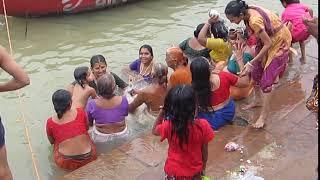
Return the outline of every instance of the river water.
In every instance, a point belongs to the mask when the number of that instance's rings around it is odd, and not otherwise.
[[[107,58],[108,66],[113,72],[120,74],[122,68],[126,66],[133,60],[137,58],[139,47],[145,43],[152,45],[156,61],[164,63],[165,50],[173,44],[177,44],[186,38],[191,37],[195,26],[205,21],[208,17],[207,12],[209,8],[214,8],[223,13],[226,1],[195,0],[168,0],[154,1],[150,0],[131,4],[127,6],[95,12],[86,13],[75,15],[28,19],[18,18],[9,18],[10,31],[13,46],[14,56],[18,63],[26,69],[31,79],[31,85],[21,90],[22,99],[21,104],[15,92],[1,93],[0,100],[1,117],[6,128],[6,141],[9,163],[15,179],[35,179],[31,156],[27,143],[23,119],[25,119],[30,135],[31,142],[41,179],[52,179],[64,173],[57,170],[51,159],[52,148],[48,142],[45,131],[45,124],[48,117],[52,115],[53,111],[51,100],[52,93],[57,89],[66,87],[73,79],[73,71],[76,66],[83,65],[89,66],[89,60],[92,55],[101,54]],[[260,5],[273,10],[280,14],[283,8],[278,0],[273,2],[258,0],[253,0],[248,3]],[[4,23],[4,18],[0,16],[0,37],[2,45],[9,49],[7,41],[7,34]],[[130,122],[132,138],[147,128],[143,125],[138,125],[134,122]],[[307,0],[303,2],[313,7],[316,16],[318,11],[317,7],[318,3],[316,0]],[[0,82],[9,78],[0,70]]]

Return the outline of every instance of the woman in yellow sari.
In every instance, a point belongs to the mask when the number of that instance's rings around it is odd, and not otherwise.
[[[227,5],[225,9],[225,13],[230,22],[238,24],[242,21],[244,21],[248,31],[254,34],[258,39],[258,44],[256,50],[256,55],[253,60],[245,65],[240,75],[243,75],[251,73],[252,78],[256,84],[260,86],[260,89],[255,88],[256,96],[260,99],[262,96],[262,110],[260,116],[253,127],[257,128],[261,128],[263,127],[269,111],[269,105],[272,95],[272,85],[278,82],[279,79],[283,74],[287,66],[289,55],[289,50],[292,38],[290,32],[287,27],[283,25],[279,17],[274,13],[266,9],[255,6],[248,6],[243,0],[232,0]],[[248,108],[256,107],[259,103],[258,99],[248,106]]]

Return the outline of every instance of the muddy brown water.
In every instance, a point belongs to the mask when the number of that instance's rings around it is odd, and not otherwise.
[[[19,105],[19,100],[14,92],[6,93],[1,93],[0,100],[1,117],[6,128],[6,141],[9,162],[15,179],[35,179],[30,153],[27,144],[22,121],[23,113],[30,131],[30,136],[41,179],[54,179],[68,173],[56,168],[51,156],[53,148],[49,145],[45,132],[45,121],[53,112],[51,101],[51,96],[55,89],[66,87],[68,83],[72,81],[72,72],[77,65],[88,65],[89,58],[95,54],[103,54],[107,59],[109,68],[121,76],[121,69],[137,58],[139,47],[145,43],[152,44],[156,61],[164,62],[165,49],[173,44],[177,44],[186,38],[192,36],[194,27],[207,19],[207,10],[213,7],[223,12],[225,4],[222,0],[215,1],[203,0],[199,1],[185,0],[168,1],[170,0],[154,1],[150,0],[136,3],[123,7],[101,11],[69,16],[50,17],[29,19],[17,18],[9,18],[9,23],[15,59],[27,70],[31,78],[32,84],[22,90],[22,105]],[[310,90],[310,84],[318,66],[316,46],[318,45],[314,42],[308,44],[308,57],[306,65],[301,66],[297,58],[282,81],[284,82],[277,88],[282,89],[279,94],[275,95],[269,119],[267,123],[276,125],[267,125],[265,131],[255,131],[246,126],[231,125],[219,130],[213,143],[210,147],[210,156],[207,173],[215,177],[223,177],[227,171],[239,165],[239,154],[225,154],[222,149],[226,142],[232,140],[242,144],[247,144],[246,157],[251,157],[276,139],[294,151],[285,151],[276,156],[286,158],[278,162],[270,162],[271,166],[275,163],[284,169],[287,163],[304,162],[295,155],[309,154],[308,159],[318,157],[312,152],[317,152],[318,148],[307,151],[308,147],[314,147],[318,142],[311,122],[299,131],[304,131],[299,134],[288,139],[278,140],[283,136],[289,136],[291,132],[287,131],[296,128],[299,123],[281,125],[275,122],[288,112],[297,111],[292,118],[296,118],[305,113],[299,102],[303,100]],[[125,173],[124,179],[145,179],[148,174],[154,177],[162,173],[163,161],[166,145],[158,143],[158,139],[148,135],[152,123],[149,117],[141,111],[134,115],[130,116],[128,120],[130,135],[128,139],[116,141],[106,145],[99,145],[99,152],[115,159],[111,162],[95,171],[97,178],[109,175],[118,176]],[[283,9],[279,1],[272,3],[257,0],[249,2],[275,10],[279,15]],[[1,17],[0,34],[1,44],[8,48],[7,37],[3,17]],[[238,110],[240,117],[252,123],[257,115],[255,111],[242,112]],[[303,163],[311,170],[302,174],[314,175],[314,161]],[[307,0],[303,2],[308,4],[317,12],[318,1]],[[282,170],[282,174],[296,171],[302,166],[296,165],[289,171]],[[0,70],[1,77],[0,82],[9,78],[7,75]],[[86,167],[88,171],[82,170],[90,175],[90,167]],[[312,115],[300,118],[312,119]],[[155,154],[147,154],[142,152],[152,152]],[[271,167],[270,174],[274,172]],[[238,103],[246,103],[248,100]]]

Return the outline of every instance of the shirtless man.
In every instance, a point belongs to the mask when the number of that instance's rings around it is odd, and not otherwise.
[[[3,92],[16,90],[30,84],[30,81],[28,76],[26,73],[15,61],[8,53],[5,49],[4,47],[0,46],[0,67],[14,78],[6,82],[2,83],[0,83],[0,92]],[[5,141],[4,137],[5,133],[4,128],[1,121],[1,116],[0,118],[0,179],[3,180],[13,180],[12,176],[7,160]]]

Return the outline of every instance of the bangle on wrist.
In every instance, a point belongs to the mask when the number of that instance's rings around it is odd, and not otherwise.
[[[252,67],[254,66],[249,62],[246,63]]]

